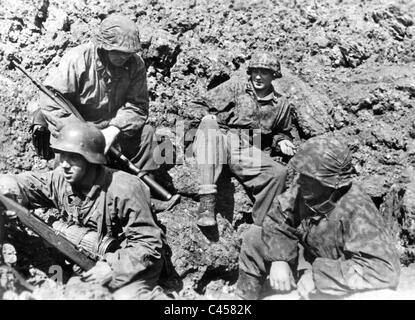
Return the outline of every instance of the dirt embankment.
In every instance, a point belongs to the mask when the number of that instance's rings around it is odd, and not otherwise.
[[[0,19],[0,171],[46,170],[52,166],[36,156],[30,142],[30,112],[36,108],[37,91],[20,73],[8,69],[4,58],[7,52],[14,51],[23,58],[23,65],[38,79],[44,79],[49,70],[58,63],[65,50],[89,39],[101,19],[111,12],[121,12],[129,16],[140,25],[144,59],[147,65],[151,105],[149,121],[172,136],[179,149],[183,147],[182,141],[175,139],[176,128],[197,118],[199,113],[188,103],[195,97],[229,79],[243,75],[253,50],[260,48],[276,51],[281,59],[284,77],[275,83],[278,90],[290,96],[294,104],[295,126],[293,133],[297,144],[312,136],[331,133],[346,137],[355,152],[354,161],[362,182],[393,228],[397,245],[402,254],[402,262],[407,265],[414,261],[415,229],[414,225],[415,209],[414,199],[415,187],[415,114],[413,109],[415,100],[415,32],[413,12],[415,8],[414,1],[260,1],[174,1],[145,0],[141,1],[89,1],[73,0],[63,3],[51,0],[47,7],[44,1],[4,0]],[[241,186],[225,172],[220,182],[219,227],[216,237],[208,238],[193,224],[191,212],[198,206],[194,197],[197,185],[193,161],[189,160],[169,170],[177,189],[188,196],[171,212],[160,214],[160,220],[165,224],[173,253],[172,260],[182,281],[182,296],[192,296],[222,289],[224,284],[233,282],[236,276],[240,235],[249,222],[250,202]],[[36,260],[31,249],[12,234],[10,241],[15,240],[19,259],[18,268],[28,280],[43,292],[59,292],[56,297],[74,298],[72,285],[60,286],[46,278],[50,262],[42,255]],[[100,293],[94,294],[92,288],[78,290],[91,299],[104,296]],[[29,234],[29,242],[39,246],[39,239]]]

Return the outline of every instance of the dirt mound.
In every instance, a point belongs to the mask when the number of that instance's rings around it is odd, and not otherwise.
[[[331,133],[346,137],[355,152],[354,161],[362,182],[392,227],[405,264],[413,263],[415,242],[413,216],[415,133],[415,114],[413,110],[415,95],[415,62],[414,17],[410,14],[415,8],[413,1],[307,1],[303,0],[291,1],[256,0],[202,1],[149,0],[137,1],[89,1],[73,0],[65,2],[52,1],[4,0],[0,18],[0,172],[19,172],[23,170],[47,170],[54,165],[37,158],[30,143],[30,114],[37,106],[38,91],[19,72],[8,69],[5,57],[11,51],[23,58],[23,64],[33,76],[42,80],[67,49],[90,39],[101,19],[111,12],[123,12],[140,25],[144,59],[147,66],[151,104],[149,121],[156,126],[169,129],[174,140],[177,125],[199,119],[199,112],[191,108],[190,101],[202,93],[231,78],[243,76],[253,50],[259,48],[277,51],[283,66],[283,78],[275,83],[278,90],[290,96],[294,104],[295,143],[299,144],[312,136]],[[251,204],[238,182],[225,173],[219,186],[222,191],[218,207],[219,228],[216,235],[208,237],[194,225],[192,214],[197,205],[194,164],[190,160],[169,170],[177,189],[187,196],[172,212],[160,214],[160,219],[167,228],[167,235],[172,247],[172,260],[183,282],[183,295],[204,294],[208,282],[226,284],[235,280],[241,232],[249,221]],[[22,272],[31,280],[24,257],[32,255],[23,247],[18,255]],[[34,281],[39,289],[47,288],[39,297],[52,288]],[[103,298],[105,294],[99,292],[89,298]],[[184,149],[184,143],[179,139],[176,147]],[[69,294],[55,294],[62,298],[74,297]],[[58,286],[55,290],[66,292]]]

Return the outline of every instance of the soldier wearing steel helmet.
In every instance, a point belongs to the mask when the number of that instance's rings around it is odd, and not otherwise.
[[[204,109],[208,115],[204,116],[197,131],[194,143],[195,156],[200,172],[200,204],[197,214],[197,225],[204,227],[210,227],[216,225],[215,215],[216,183],[224,164],[228,165],[231,171],[242,183],[254,201],[253,210],[253,222],[260,226],[266,213],[270,208],[275,195],[284,191],[286,176],[286,168],[271,158],[273,152],[278,148],[284,155],[293,156],[295,148],[291,141],[291,109],[290,104],[286,97],[275,91],[271,81],[281,77],[280,63],[277,57],[269,52],[258,51],[254,53],[248,67],[248,78],[243,80],[230,80],[207,92],[207,95],[194,102],[194,106]]]
[[[135,23],[126,16],[114,14],[104,19],[101,23],[92,41],[70,49],[62,58],[56,70],[51,71],[45,81],[45,86],[61,94],[72,103],[86,121],[93,124],[101,131],[105,138],[105,154],[113,144],[136,166],[142,171],[152,175],[160,168],[160,164],[156,162],[153,156],[157,143],[154,139],[154,129],[146,122],[149,110],[149,100],[147,84],[146,69],[143,59],[138,53],[140,46],[139,31]],[[40,101],[41,110],[34,116],[33,131],[33,142],[38,153],[44,158],[51,158],[52,154],[49,147],[49,138],[52,142],[56,139],[60,127],[67,121],[76,117],[42,94]],[[111,161],[111,166],[117,166],[117,161]]]
[[[258,299],[264,280],[269,276],[270,286],[285,293],[297,287],[301,297],[308,298],[316,294],[323,294],[339,296],[359,291],[381,289],[396,288],[400,273],[399,256],[383,219],[372,200],[360,185],[352,180],[354,172],[351,160],[353,155],[347,145],[334,137],[317,137],[309,140],[299,149],[289,164],[299,175],[292,187],[284,193],[276,197],[273,208],[267,214],[261,226],[251,226],[244,235],[239,264],[239,275],[236,292],[238,296],[247,299]],[[301,269],[297,265],[299,256],[298,243],[304,248],[304,258]]]
[[[107,286],[113,293],[114,299],[164,299],[168,298],[157,284],[165,263],[166,246],[164,232],[160,227],[151,209],[149,191],[145,184],[134,176],[124,172],[105,167],[106,159],[104,155],[105,139],[101,131],[91,124],[75,121],[71,121],[65,124],[52,144],[53,151],[59,154],[59,165],[55,170],[48,172],[27,172],[15,175],[3,174],[0,178],[0,192],[30,209],[42,207],[59,209],[59,219],[68,225],[76,225],[81,232],[68,238],[81,237],[91,231],[97,232],[99,241],[111,237],[119,243],[116,250],[103,253],[100,259],[92,269],[83,273],[81,279],[86,282],[95,282]]]

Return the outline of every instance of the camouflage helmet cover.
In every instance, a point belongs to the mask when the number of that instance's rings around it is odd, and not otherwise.
[[[63,126],[60,130],[57,138],[51,145],[52,148],[56,150],[56,152],[68,152],[80,154],[90,163],[97,164],[106,164],[106,159],[104,154],[105,146],[105,138],[101,131],[91,124],[78,121],[70,121]]]
[[[98,31],[95,37],[95,42],[99,48],[101,48],[110,51],[114,50],[129,53],[135,53],[141,49],[138,29],[134,22],[127,17],[122,15],[113,14],[104,19],[101,23]]]
[[[326,186],[337,189],[350,184],[354,172],[354,167],[352,164],[352,153],[346,144],[333,137],[315,137],[308,140],[298,151],[294,157],[290,160],[290,166],[297,172],[315,179],[319,181]]]
[[[276,56],[275,54],[269,52],[263,51],[259,51],[254,53],[250,61],[247,72],[250,74],[252,69],[255,68],[260,68],[269,69],[273,71],[274,73],[274,77],[277,78],[281,78],[282,76],[281,72],[281,68],[279,60]]]

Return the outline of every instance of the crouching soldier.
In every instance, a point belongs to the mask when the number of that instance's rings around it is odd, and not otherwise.
[[[290,165],[299,175],[293,187],[277,197],[272,210],[268,212],[261,227],[253,225],[244,235],[239,264],[240,272],[237,284],[237,294],[244,299],[257,299],[264,281],[268,273],[271,286],[276,290],[289,291],[296,286],[300,295],[307,299],[311,293],[334,295],[344,295],[359,291],[390,288],[397,287],[400,272],[399,256],[382,217],[371,199],[360,185],[351,180],[353,169],[350,150],[338,140],[329,137],[309,139],[291,160]],[[298,243],[304,247],[304,255],[309,266],[296,284],[297,273]]]
[[[230,80],[208,92],[208,94],[194,103],[200,107],[206,109],[209,114],[203,118],[198,128],[193,146],[196,160],[200,174],[200,204],[197,217],[197,225],[204,227],[216,226],[215,213],[216,196],[217,190],[216,183],[221,172],[224,164],[228,164],[230,170],[244,186],[253,200],[253,222],[260,226],[266,213],[270,209],[274,196],[284,191],[286,176],[286,168],[272,159],[270,155],[270,147],[277,147],[284,155],[293,156],[295,148],[291,141],[291,107],[288,99],[275,91],[272,84],[273,80],[281,77],[280,63],[277,57],[271,53],[258,51],[253,56],[248,68],[248,78],[244,79]]]
[[[138,53],[140,49],[139,32],[134,22],[125,16],[114,14],[104,19],[101,23],[92,41],[80,45],[67,51],[56,70],[50,73],[45,82],[45,86],[67,99],[87,122],[92,123],[99,128],[105,139],[105,154],[113,146],[119,149],[141,172],[146,173],[151,177],[161,175],[160,164],[154,156],[156,152],[157,143],[154,139],[155,133],[154,128],[147,123],[149,104],[146,71],[144,61]],[[34,116],[32,130],[33,143],[37,152],[42,158],[49,159],[53,158],[53,153],[49,144],[54,142],[61,125],[77,117],[45,95],[41,95],[40,104],[41,108]],[[179,195],[175,195],[168,201],[151,200],[159,211],[171,209],[179,200]],[[113,157],[109,157],[111,166],[124,169]],[[170,180],[166,174],[166,180]]]
[[[5,195],[14,199],[27,208],[52,207],[60,210],[61,220],[84,229],[83,235],[90,230],[96,231],[99,239],[103,241],[110,236],[119,241],[116,251],[105,253],[93,268],[83,274],[82,279],[86,281],[95,281],[106,285],[114,292],[114,299],[163,299],[167,297],[157,284],[164,264],[164,233],[157,223],[150,206],[149,190],[137,177],[124,172],[111,169],[103,166],[107,161],[104,155],[105,139],[101,131],[91,124],[76,122],[65,124],[51,147],[59,154],[59,166],[53,171],[41,173],[27,172],[16,175],[1,175],[0,180],[0,191]],[[98,242],[98,247],[102,244]]]

